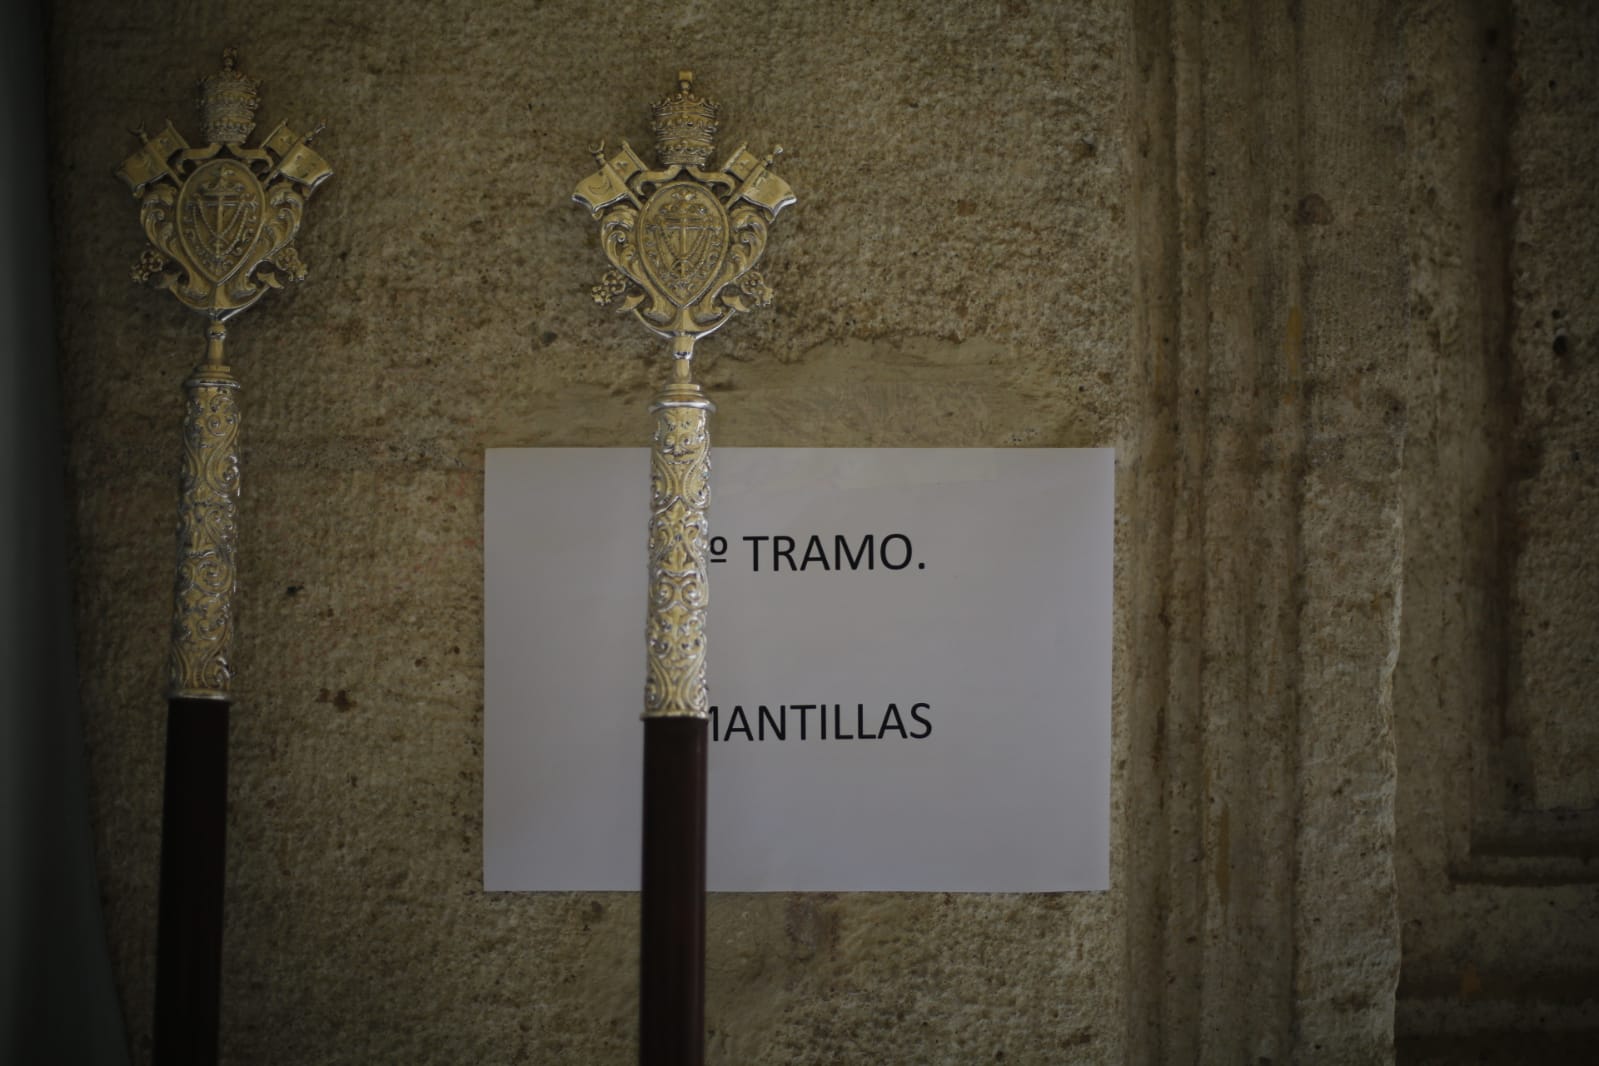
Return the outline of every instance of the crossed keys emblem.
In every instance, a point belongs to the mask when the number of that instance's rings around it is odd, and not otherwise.
[[[306,269],[292,243],[301,223],[306,197],[333,172],[325,160],[309,146],[320,125],[302,137],[282,122],[254,149],[243,143],[253,129],[257,82],[236,69],[236,52],[227,49],[222,71],[202,81],[201,103],[208,145],[192,148],[170,122],[153,138],[140,128],[141,149],[127,159],[118,173],[141,199],[141,222],[150,244],[133,269],[133,277],[170,290],[182,303],[220,323],[255,302],[268,290],[306,277]]]
[[[790,186],[770,170],[780,147],[762,159],[741,146],[718,168],[706,169],[713,150],[719,107],[692,93],[692,72],[680,73],[679,90],[654,106],[659,169],[649,169],[626,141],[608,160],[603,143],[592,152],[600,169],[577,186],[573,196],[600,224],[603,249],[613,266],[592,289],[594,301],[634,315],[649,331],[672,340],[675,356],[689,359],[695,341],[722,326],[733,314],[771,303],[772,291],[754,267],[765,249],[769,224],[783,208],[796,201]]]

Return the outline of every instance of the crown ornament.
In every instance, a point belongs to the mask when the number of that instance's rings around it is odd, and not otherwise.
[[[653,106],[653,129],[657,139],[657,158],[661,166],[684,164],[703,168],[714,151],[720,108],[715,102],[695,95],[692,90],[693,71],[684,70],[679,72],[679,91],[668,95]]]
[[[199,84],[201,112],[204,136],[213,144],[242,145],[255,126],[254,113],[259,105],[259,82],[237,69],[237,49],[229,47],[224,50],[222,70],[203,79]]]

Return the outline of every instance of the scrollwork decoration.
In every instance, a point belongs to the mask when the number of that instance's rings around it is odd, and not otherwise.
[[[648,670],[645,699],[645,716],[704,716],[708,708],[705,667],[705,627],[709,597],[707,577],[710,452],[707,422],[708,402],[696,404],[658,404],[651,462],[652,499],[649,535],[650,591],[647,624]]]
[[[236,552],[239,485],[239,414],[236,397],[239,385],[225,367],[214,367],[187,382],[188,402],[184,426],[184,456],[181,476],[176,575],[170,665],[171,694],[188,698],[226,699],[232,675],[230,656],[233,631],[233,600],[237,585]]]

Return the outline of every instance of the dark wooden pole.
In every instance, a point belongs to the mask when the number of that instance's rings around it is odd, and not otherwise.
[[[159,894],[153,1066],[213,1066],[218,1060],[228,768],[228,743],[239,480],[239,383],[222,359],[227,326],[219,320],[208,323],[208,357],[187,379],[180,483],[172,640],[170,649],[167,736]]]
[[[655,718],[645,720],[641,921],[640,1012],[640,1066],[700,1066],[703,1060],[707,720],[700,718]]]
[[[159,902],[154,1049],[154,1066],[212,1066],[218,1059],[226,817],[229,704],[223,700],[172,697],[169,701]]]
[[[708,509],[710,494],[710,439],[707,419],[715,407],[689,379],[689,339],[680,339],[681,357],[675,360],[673,381],[661,390],[651,407],[657,423],[651,450],[650,586],[647,615],[648,678],[645,686],[641,898],[640,1001],[640,1066],[703,1066],[707,730],[709,726],[705,662],[705,627],[708,605]]]

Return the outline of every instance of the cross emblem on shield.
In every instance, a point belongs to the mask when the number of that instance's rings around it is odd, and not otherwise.
[[[213,251],[220,254],[236,240],[245,212],[244,186],[234,171],[223,168],[210,183],[202,186],[198,194],[198,216],[204,229],[209,232]]]
[[[722,204],[701,185],[691,182],[676,182],[659,190],[646,205],[643,213],[640,240],[646,270],[679,307],[692,303],[701,295],[720,269],[727,250],[727,213]]]
[[[196,170],[179,192],[179,233],[196,267],[214,283],[231,277],[241,266],[259,236],[265,207],[265,194],[257,178],[246,166],[223,159],[208,162]]]

